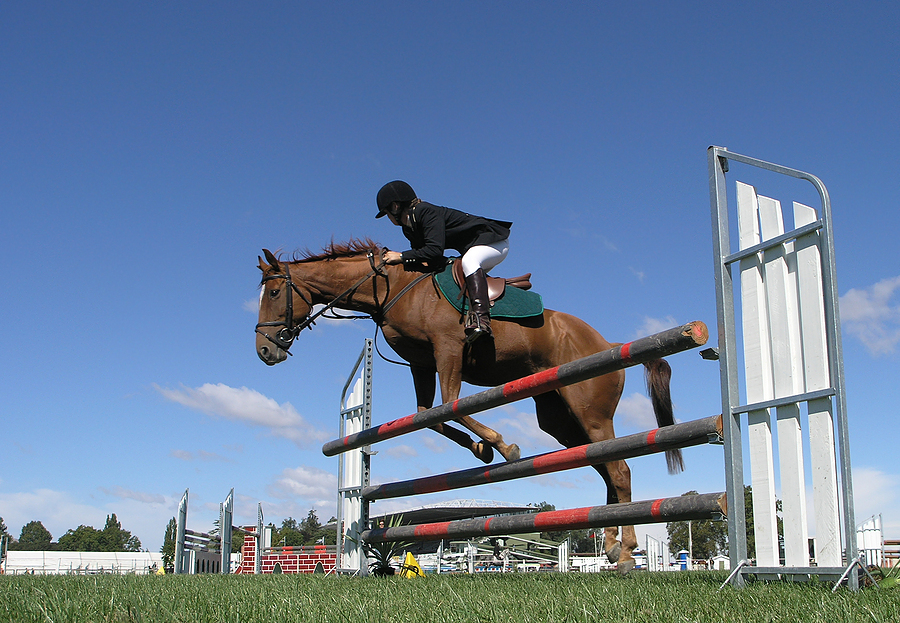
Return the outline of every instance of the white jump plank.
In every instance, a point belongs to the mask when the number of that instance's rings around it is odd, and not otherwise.
[[[804,384],[801,360],[800,318],[796,278],[796,257],[793,251],[793,243],[787,243],[764,252],[764,273],[772,348],[775,395],[781,397],[802,393]],[[779,466],[783,514],[792,520],[784,522],[785,562],[787,566],[809,566],[809,561],[803,447],[799,405],[793,404],[776,408]],[[770,198],[758,197],[762,240],[780,236],[785,231],[780,203]]]
[[[746,395],[748,404],[774,398],[772,362],[761,259],[758,255],[740,260],[740,270]],[[748,438],[754,520],[755,553],[758,563],[763,566],[777,566],[779,561],[774,463],[770,414],[767,409],[748,413]],[[760,243],[760,232],[757,195],[753,186],[737,182],[738,223],[740,248],[744,249]]]
[[[808,401],[810,460],[816,540],[816,559],[819,566],[840,566],[842,562],[841,535],[835,445],[833,406],[830,398]],[[795,243],[797,259],[805,385],[808,392],[827,388],[831,386],[824,311],[824,302],[819,233],[813,232],[797,239]],[[814,222],[818,216],[813,208],[795,202],[793,205],[795,228]]]

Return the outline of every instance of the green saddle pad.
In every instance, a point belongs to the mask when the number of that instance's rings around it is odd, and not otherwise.
[[[535,292],[523,290],[519,288],[508,286],[502,296],[493,303],[490,314],[492,318],[525,318],[543,315],[543,306],[541,296]],[[459,297],[460,289],[454,281],[450,267],[452,263],[448,263],[442,271],[434,274],[433,278],[445,298],[461,313],[468,311],[468,296],[463,305],[463,298]]]

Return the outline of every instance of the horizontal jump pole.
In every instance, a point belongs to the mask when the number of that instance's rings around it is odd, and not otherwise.
[[[711,435],[722,436],[722,416],[711,416],[703,419],[668,426],[649,431],[561,450],[487,467],[479,467],[411,480],[368,486],[362,490],[362,497],[370,501],[444,491],[528,477],[641,456],[673,449],[690,447],[709,442]]]
[[[434,541],[446,539],[510,535],[532,532],[555,531],[693,520],[714,519],[722,515],[727,515],[726,493],[711,493],[645,501],[615,504],[567,510],[550,511],[485,518],[364,530],[360,536],[361,540],[369,543],[403,541]]]
[[[199,538],[211,540],[221,540],[221,535],[211,535],[207,533],[199,532],[194,531],[189,529],[184,530],[186,536]]]
[[[454,401],[328,442],[323,445],[323,453],[328,457],[348,451],[492,408],[551,391],[595,377],[703,345],[708,340],[708,329],[703,322],[695,321],[679,327],[674,328],[609,349]]]

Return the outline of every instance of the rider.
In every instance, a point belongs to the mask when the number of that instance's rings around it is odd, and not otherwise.
[[[487,272],[506,258],[509,248],[510,222],[498,221],[468,214],[451,208],[437,206],[420,200],[410,185],[404,181],[396,180],[384,185],[377,194],[378,218],[387,215],[392,223],[401,227],[412,248],[403,252],[385,251],[383,259],[386,264],[403,264],[407,270],[438,270],[445,264],[444,249],[454,249],[462,255],[461,261],[470,303],[470,310],[466,317],[465,328],[467,342],[471,343],[483,336],[492,336],[489,312],[490,306],[486,276]]]

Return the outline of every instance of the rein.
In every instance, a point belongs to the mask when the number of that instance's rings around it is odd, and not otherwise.
[[[295,339],[303,329],[307,328],[311,330],[317,318],[331,311],[331,315],[325,318],[354,320],[371,318],[377,323],[376,331],[383,323],[384,315],[413,287],[432,274],[424,273],[405,286],[396,296],[383,305],[378,303],[377,276],[384,277],[387,287],[385,298],[387,300],[390,295],[390,281],[387,273],[383,271],[384,261],[376,265],[373,251],[366,254],[372,269],[352,286],[337,296],[316,313],[312,315],[313,303],[303,293],[293,281],[290,274],[289,265],[285,264],[286,268],[284,272],[263,277],[262,283],[276,279],[283,279],[288,287],[286,289],[287,296],[285,314],[285,319],[258,323],[254,331],[263,336],[275,345],[291,355],[289,349]],[[373,315],[342,316],[335,313],[334,308],[341,300],[351,295],[368,280],[374,278],[373,293],[377,310]],[[302,321],[295,325],[293,315],[293,293],[297,294],[310,310]],[[282,327],[273,337],[259,329],[263,327]]]
[[[283,273],[270,275],[263,277],[262,283],[276,279],[283,279],[288,287],[286,290],[287,296],[285,314],[285,319],[267,322],[261,322],[256,325],[255,332],[263,336],[278,347],[284,350],[290,354],[289,349],[292,343],[302,330],[306,328],[312,328],[317,318],[333,308],[338,302],[354,292],[364,283],[370,279],[379,275],[387,279],[387,275],[381,270],[384,265],[383,261],[376,266],[374,258],[374,253],[370,251],[367,255],[372,269],[369,273],[317,312],[312,315],[313,303],[303,293],[291,279],[289,265],[285,263],[286,269]],[[297,294],[310,309],[303,320],[294,325],[293,310],[293,293]],[[282,327],[273,337],[259,330],[262,327]],[[340,316],[332,316],[336,318],[349,318]],[[360,316],[357,318],[365,318],[368,316]]]

